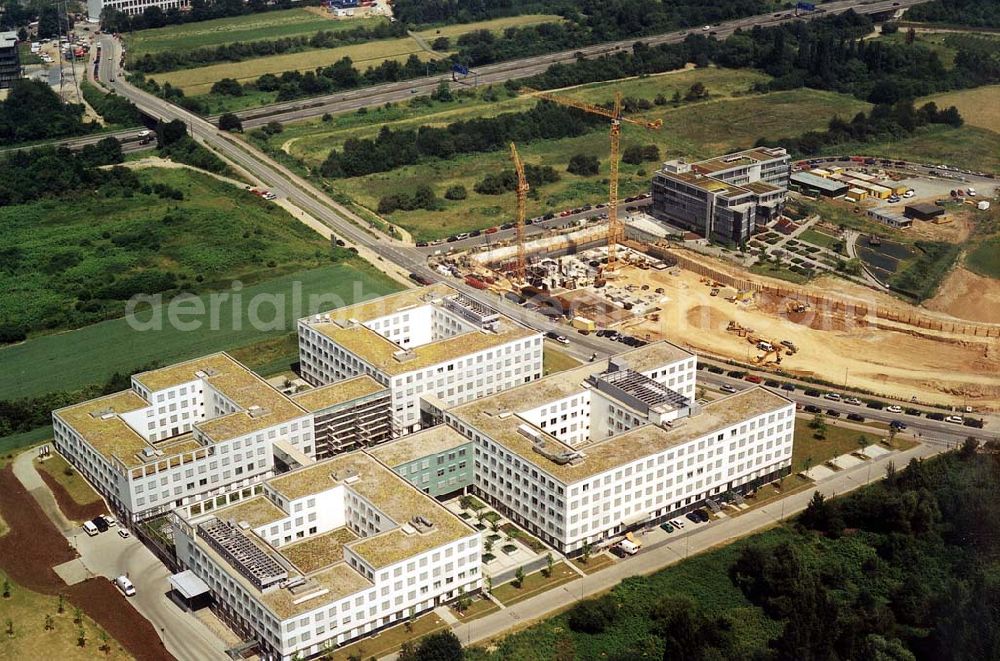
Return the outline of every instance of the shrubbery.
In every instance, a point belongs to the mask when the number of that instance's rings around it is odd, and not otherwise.
[[[379,201],[378,208],[378,213],[384,215],[400,210],[407,211],[419,209],[436,210],[441,209],[441,203],[430,186],[421,184],[412,194],[403,192],[382,197]]]
[[[581,176],[585,176],[596,175],[599,171],[599,162],[597,156],[590,154],[576,154],[571,157],[567,167],[567,172]]]
[[[125,127],[137,126],[141,124],[141,114],[132,102],[114,93],[104,93],[87,81],[82,81],[80,85],[81,91],[85,100],[107,123]]]
[[[8,145],[23,142],[67,137],[85,134],[99,129],[98,124],[83,121],[84,106],[80,104],[65,104],[46,82],[26,79],[21,79],[12,83],[5,100],[0,101],[0,145]]]
[[[497,195],[516,190],[518,182],[516,172],[512,169],[506,169],[497,174],[488,174],[473,187],[476,193],[488,195]],[[558,181],[559,177],[558,173],[550,166],[537,166],[530,164],[525,164],[525,177],[531,187],[535,188],[545,184]]]
[[[573,631],[590,634],[598,634],[604,632],[615,620],[617,613],[617,606],[609,594],[599,598],[585,600],[580,602],[570,610],[568,617],[568,624]]]

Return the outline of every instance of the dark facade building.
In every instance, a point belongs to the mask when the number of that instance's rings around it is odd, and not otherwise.
[[[19,55],[17,33],[12,31],[7,32],[0,32],[0,89],[9,88],[13,82],[21,78],[23,73]]]
[[[748,241],[756,224],[765,223],[779,216],[787,196],[789,176],[789,157],[784,148],[757,148],[689,164],[681,160],[667,161],[654,177],[652,187],[653,201],[650,213],[665,222],[699,233],[713,241],[737,245]]]

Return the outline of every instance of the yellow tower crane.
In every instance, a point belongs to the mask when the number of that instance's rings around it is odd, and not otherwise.
[[[524,165],[517,151],[515,144],[512,142],[510,146],[512,159],[514,164],[517,178],[516,199],[517,199],[516,222],[517,258],[514,270],[514,280],[518,282],[524,282],[526,277],[525,230],[525,214],[526,198],[529,188],[524,169]]]
[[[649,122],[627,118],[622,115],[623,102],[620,91],[616,91],[613,107],[609,109],[574,99],[551,94],[528,88],[522,88],[521,93],[526,94],[611,119],[610,132],[610,167],[608,213],[609,224],[608,231],[608,262],[605,271],[614,271],[617,266],[616,251],[618,243],[622,240],[624,232],[618,217],[618,201],[619,155],[621,123],[626,122],[653,130],[658,130],[664,123],[659,119]]]

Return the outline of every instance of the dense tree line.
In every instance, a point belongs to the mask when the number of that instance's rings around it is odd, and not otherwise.
[[[85,100],[107,123],[125,127],[141,125],[141,114],[132,102],[112,92],[104,93],[87,81],[81,81],[80,88]]]
[[[448,158],[457,154],[491,151],[507,147],[510,142],[530,142],[535,140],[571,137],[581,135],[604,123],[602,119],[579,111],[543,101],[528,111],[502,114],[495,117],[454,122],[444,127],[422,126],[415,130],[394,131],[384,126],[374,139],[348,139],[341,150],[332,150],[319,170],[325,177],[351,177],[387,171],[430,157]]]
[[[192,0],[189,11],[182,11],[177,8],[172,8],[165,11],[156,6],[147,7],[142,14],[131,16],[110,7],[105,7],[101,13],[101,27],[106,32],[125,32],[214,19],[293,8],[292,0],[276,0],[272,2],[263,0]],[[293,6],[322,5],[321,0],[296,0]]]
[[[432,210],[438,210],[442,208],[442,203],[436,196],[432,188],[426,184],[421,184],[413,193],[401,192],[381,197],[378,204],[378,213],[383,215],[392,213],[398,210],[406,211],[419,209]]]
[[[1000,27],[1000,0],[934,0],[927,3],[914,6],[907,11],[906,19],[914,21],[937,23],[976,27]]]
[[[817,155],[832,146],[872,142],[882,142],[901,139],[913,134],[918,129],[929,124],[944,124],[958,128],[965,122],[955,106],[940,110],[933,101],[916,109],[912,101],[904,100],[891,105],[887,104],[876,105],[869,113],[859,112],[849,122],[838,116],[831,118],[826,131],[810,131],[797,137],[775,141],[761,140],[758,145],[782,145],[795,154],[805,156]]]
[[[41,147],[36,149],[16,151],[2,157],[0,161],[0,206],[21,204],[45,197],[57,197],[100,188],[115,189],[134,187],[137,181],[132,171],[121,168],[102,170],[98,166],[117,164],[124,160],[119,141],[109,137],[75,152],[67,148]],[[0,260],[5,266],[10,267],[12,261]]]
[[[474,185],[475,192],[485,195],[497,195],[516,190],[518,183],[516,172],[512,169],[505,169],[498,173],[490,173]],[[559,174],[550,166],[539,166],[531,164],[525,164],[525,178],[533,190],[547,183],[553,183],[559,180]]]
[[[161,155],[172,160],[218,174],[225,174],[230,171],[228,166],[221,158],[198,143],[187,134],[186,124],[180,120],[174,120],[168,123],[159,122],[156,131],[159,151]]]
[[[748,544],[729,571],[733,583],[771,618],[782,623],[782,633],[770,643],[770,659],[986,659],[1000,656],[1000,631],[995,624],[1000,608],[1000,551],[995,543],[1000,534],[1000,447],[994,442],[979,451],[971,438],[962,449],[930,461],[912,461],[903,471],[890,471],[885,481],[833,502],[816,495],[799,521],[806,537],[820,534],[834,541],[851,531],[851,539],[833,543],[853,545],[856,567],[843,567],[804,540],[795,539],[770,548]]]
[[[79,104],[65,104],[46,82],[22,79],[11,84],[6,100],[0,101],[0,145],[8,145],[23,142],[77,136],[92,132],[100,128],[96,123],[83,121],[84,107]]]
[[[332,48],[375,40],[402,37],[406,35],[406,28],[400,22],[392,23],[381,23],[372,27],[361,26],[347,30],[337,31],[319,31],[310,36],[304,35],[285,37],[277,39],[230,43],[217,46],[187,50],[147,53],[129,63],[129,70],[148,74],[167,72],[187,68],[198,67],[220,62],[237,62],[254,58],[302,51],[309,49]]]

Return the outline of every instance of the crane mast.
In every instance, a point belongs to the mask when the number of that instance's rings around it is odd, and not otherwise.
[[[526,177],[523,163],[513,141],[510,145],[512,162],[514,163],[517,179],[516,197],[517,201],[516,214],[516,226],[517,256],[514,271],[514,281],[523,282],[526,278],[526,260],[524,235],[526,198],[529,187]]]
[[[607,236],[608,252],[608,261],[604,271],[612,272],[617,268],[617,246],[624,237],[624,231],[618,216],[619,157],[621,126],[623,121],[657,131],[662,125],[662,120],[647,122],[623,117],[623,103],[620,91],[616,91],[613,106],[609,109],[570,98],[539,91],[529,88],[522,88],[521,93],[527,94],[610,119],[610,166],[608,212],[609,223]]]

